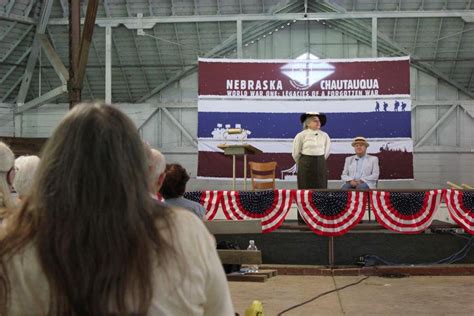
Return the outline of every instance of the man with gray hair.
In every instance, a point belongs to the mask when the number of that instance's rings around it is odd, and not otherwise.
[[[354,147],[355,155],[346,158],[343,171],[341,175],[341,179],[344,183],[341,189],[345,190],[354,189],[372,189],[376,188],[377,182],[380,174],[378,157],[366,154],[369,144],[365,137],[359,136],[352,141],[352,147]]]
[[[18,157],[15,161],[15,165],[17,169],[16,175],[14,179],[13,186],[18,195],[18,199],[23,202],[29,194],[31,189],[37,168],[39,164],[40,160],[38,156],[33,155],[31,156],[22,156]]]
[[[155,198],[161,199],[158,193],[163,183],[166,174],[165,171],[166,165],[166,161],[164,155],[159,151],[155,149],[148,146],[148,159],[149,181],[149,191],[151,195]]]
[[[15,175],[16,170],[14,165],[15,161],[14,155],[10,148],[4,143],[0,141],[0,223],[3,212],[4,214],[7,209],[15,208],[15,202],[13,198],[11,193],[12,185]]]

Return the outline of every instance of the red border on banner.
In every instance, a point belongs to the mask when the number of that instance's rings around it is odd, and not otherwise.
[[[288,98],[296,97],[307,98],[343,98],[347,97],[366,98],[384,96],[410,96],[410,61],[408,56],[400,58],[386,58],[333,60],[329,59],[289,60],[257,60],[199,59],[199,96],[239,97]]]

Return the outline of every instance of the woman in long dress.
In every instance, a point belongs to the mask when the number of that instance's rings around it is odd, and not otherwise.
[[[301,115],[300,119],[304,129],[294,137],[292,155],[297,165],[297,181],[298,189],[327,189],[327,179],[328,173],[326,164],[326,160],[330,153],[331,141],[329,135],[320,129],[327,123],[326,115],[316,112],[307,112]],[[298,222],[304,223],[299,213],[298,214]]]

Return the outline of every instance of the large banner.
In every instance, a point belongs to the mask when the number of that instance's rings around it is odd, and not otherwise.
[[[345,157],[354,153],[351,143],[352,137],[363,136],[369,139],[368,153],[379,157],[381,173],[380,179],[413,179],[413,143],[411,137],[411,109],[409,67],[409,57],[387,58],[322,60],[318,59],[273,60],[199,59],[198,136],[199,144],[198,177],[232,178],[232,158],[224,155],[222,150],[218,148],[218,144],[248,143],[261,150],[262,154],[248,156],[251,161],[274,161],[278,162],[277,175],[280,179],[295,180],[295,163],[291,156],[293,137],[303,129],[298,117],[305,112],[321,112],[327,114],[327,124],[322,128],[332,139],[331,154],[328,159],[329,179],[340,179]],[[237,157],[237,177],[243,177],[243,157]],[[242,128],[242,134],[229,134],[229,129]]]

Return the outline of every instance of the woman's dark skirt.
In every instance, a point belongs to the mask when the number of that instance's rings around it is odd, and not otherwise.
[[[298,161],[297,177],[297,181],[298,189],[327,189],[327,170],[325,157],[323,155],[319,156],[315,156],[301,155]]]
[[[297,172],[297,181],[298,189],[327,189],[327,170],[325,157],[323,155],[319,156],[315,156],[301,155],[298,161]],[[305,224],[305,222],[298,211],[298,222],[301,224]]]

